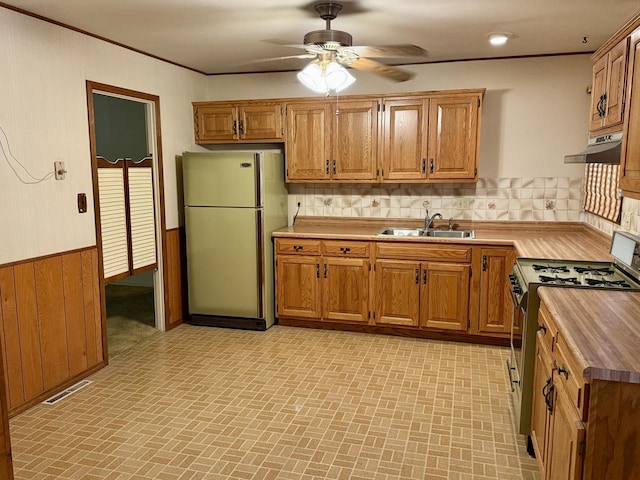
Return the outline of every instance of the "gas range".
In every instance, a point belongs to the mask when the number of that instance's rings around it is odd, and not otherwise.
[[[541,286],[572,288],[587,288],[611,290],[640,291],[640,238],[625,232],[614,232],[610,249],[613,262],[527,258],[518,258],[510,274],[510,288],[514,311],[511,333],[511,354],[507,363],[518,430],[527,436],[530,432],[531,409],[535,356],[535,340],[538,324],[537,319],[540,300],[536,289]],[[521,336],[514,333],[520,325]]]

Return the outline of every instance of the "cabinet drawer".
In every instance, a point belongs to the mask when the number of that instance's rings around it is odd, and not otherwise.
[[[320,241],[316,240],[287,238],[278,238],[275,245],[276,253],[285,254],[320,254]]]
[[[564,388],[570,401],[578,413],[582,421],[587,421],[588,408],[588,385],[582,376],[582,370],[572,354],[562,334],[557,334],[556,341],[554,347],[554,355],[556,363],[555,382],[560,381]]]
[[[370,253],[370,242],[346,241],[322,241],[322,254],[329,256],[339,256],[362,257],[369,257]]]
[[[470,262],[471,258],[471,247],[438,243],[392,243],[376,242],[376,258],[407,259],[441,261],[456,262],[461,263]]]
[[[558,329],[554,321],[545,304],[541,302],[538,314],[538,338],[544,341],[549,352],[553,352],[555,348],[555,340],[557,339]]]

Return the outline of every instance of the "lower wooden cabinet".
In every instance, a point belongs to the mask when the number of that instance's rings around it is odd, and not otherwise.
[[[468,316],[469,310],[469,283],[470,265],[429,262],[422,266],[421,278],[422,282],[421,301],[421,327],[444,330],[467,331],[469,324]]]
[[[320,266],[321,258],[317,256],[280,255],[277,259],[276,267],[277,311],[278,316],[289,316],[313,319],[321,317],[321,301]]]
[[[284,254],[277,254],[276,263],[277,316],[354,323],[367,323],[369,318],[369,286],[370,266],[368,242],[296,241],[289,239],[276,239],[276,252],[288,252]],[[305,254],[311,251],[323,252],[316,255]]]
[[[548,437],[550,429],[551,411],[553,403],[553,396],[554,390],[552,378],[553,364],[553,360],[550,352],[544,341],[542,331],[537,334],[535,368],[533,387],[534,400],[532,410],[531,433],[531,438],[537,461],[542,470],[546,464],[546,453],[548,445]]]
[[[511,299],[509,275],[516,259],[516,251],[512,248],[481,248],[480,283],[480,296],[478,330],[482,332],[497,334],[510,334],[513,311],[513,303]]]
[[[418,327],[420,320],[420,285],[419,281],[421,268],[421,263],[417,261],[404,261],[381,259],[375,262],[375,289],[377,301],[375,308],[374,320],[375,324],[412,327]]]
[[[551,415],[546,462],[545,478],[551,480],[581,480],[584,460],[584,450],[585,428],[568,397],[562,382],[554,382],[553,407]],[[558,370],[554,370],[554,378],[558,375]]]

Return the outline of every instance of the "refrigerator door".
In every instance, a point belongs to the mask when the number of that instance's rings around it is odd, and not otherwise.
[[[182,159],[182,164],[184,191],[184,202],[186,206],[258,207],[262,206],[259,177],[261,165],[259,154],[248,152],[184,152]]]
[[[187,232],[187,256],[189,311],[193,314],[256,318],[263,317],[261,294],[262,290],[260,242],[257,242],[262,213],[261,209],[205,207],[185,207],[185,220]]]

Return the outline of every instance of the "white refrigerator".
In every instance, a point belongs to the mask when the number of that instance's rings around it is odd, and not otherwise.
[[[184,152],[182,158],[185,216],[188,300],[190,323],[194,324],[260,330],[264,330],[273,325],[275,317],[275,297],[272,232],[287,225],[287,191],[284,178],[284,161],[281,154],[269,152],[217,151],[204,153]]]

